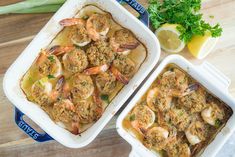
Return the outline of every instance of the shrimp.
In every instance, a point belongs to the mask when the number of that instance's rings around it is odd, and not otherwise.
[[[102,102],[96,103],[97,101],[97,97],[95,96],[94,95],[93,100],[82,100],[77,102],[76,105],[76,112],[79,116],[79,119],[80,123],[85,124],[92,123],[90,122],[96,121],[100,118],[103,112],[103,109],[101,104],[100,103]]]
[[[165,94],[161,91],[159,91],[161,90],[157,87],[150,89],[147,94],[146,100],[149,107],[154,111],[160,110],[161,111],[165,111],[169,109],[170,109],[171,105],[172,97]]]
[[[199,121],[195,121],[194,123],[193,121],[185,132],[186,137],[191,145],[194,145],[199,143],[204,140],[205,140],[205,133],[206,129],[204,124],[203,123]]]
[[[77,115],[75,111],[76,111],[75,105],[68,99],[64,99],[60,100],[53,105],[53,113],[52,111],[53,118],[58,125],[64,128],[68,128],[73,134],[78,134],[79,132],[80,125],[79,124],[79,120]]]
[[[88,67],[88,62],[87,57],[84,51],[80,49],[76,49],[74,50],[69,52],[64,55],[62,59],[63,61],[64,68],[70,72],[73,73],[81,72]]]
[[[189,147],[187,143],[184,143],[179,145],[179,149],[178,156],[181,157],[190,157],[191,156],[191,152]]]
[[[201,112],[201,115],[204,121],[209,124],[213,126],[214,126],[223,119],[224,115],[224,114],[223,110],[218,107],[218,105],[212,102],[212,103],[209,104],[208,107]]]
[[[154,113],[148,106],[144,105],[137,105],[132,111],[130,115],[130,118],[131,124],[133,127],[134,128],[142,133],[143,132],[149,128],[151,126],[152,126],[155,120],[155,115]]]
[[[200,111],[204,110],[207,106],[206,99],[206,92],[203,88],[199,87],[198,89],[185,96],[179,98],[178,101],[178,105],[181,106],[185,107],[188,110],[192,113],[202,112]]]
[[[134,61],[131,60],[131,59],[124,55],[118,55],[115,60],[114,60],[112,65],[111,67],[111,71],[117,79],[118,80],[125,84],[127,84],[128,83],[130,78],[132,77],[135,72],[135,65]]]
[[[149,148],[159,151],[165,148],[167,144],[167,140],[169,136],[169,131],[166,129],[162,127],[158,126],[156,127],[154,127],[148,130],[147,131],[145,135],[144,141],[144,145],[148,148]]]
[[[138,40],[137,40],[133,34],[133,33],[126,29],[122,29],[115,31],[115,32],[111,38],[110,39],[110,43],[113,49],[113,51],[118,53],[119,54],[128,55],[132,49],[135,49],[139,44]]]
[[[88,32],[86,28],[86,21],[84,19],[78,18],[66,18],[68,19],[64,19],[60,21],[60,24],[63,26],[72,26],[72,31],[70,33],[71,37],[71,41],[76,45],[82,47],[87,45],[91,42],[91,38],[89,37]]]
[[[70,96],[74,99],[79,99],[77,100],[86,99],[92,95],[94,91],[94,85],[92,80],[91,77],[83,74],[78,73],[74,75],[67,81],[67,82],[63,87],[64,97],[68,97]]]
[[[166,150],[168,157],[190,157],[191,155],[191,151],[187,143],[180,142],[176,142],[176,143],[166,149]]]
[[[94,67],[103,65],[105,64],[110,65],[112,61],[113,61],[115,57],[114,53],[107,42],[102,40],[103,41],[98,41],[91,44],[89,48],[88,48],[86,52],[87,54],[88,59],[91,65],[92,66]]]
[[[179,131],[183,131],[189,126],[191,119],[187,112],[183,109],[172,108],[167,112],[166,116],[170,117],[169,118],[169,120],[168,121],[172,123],[176,128],[178,128]]]
[[[52,84],[49,81],[47,77],[45,77],[37,81],[33,84],[31,88],[32,96],[35,102],[36,102],[41,105],[49,105],[54,101],[56,101],[60,94],[61,93],[64,80],[64,77],[59,78],[54,89],[53,88]]]
[[[85,25],[85,20],[81,18],[67,18],[62,20],[58,23],[62,26],[66,26],[81,25]]]
[[[116,77],[110,72],[103,72],[105,73],[100,73],[95,79],[96,85],[99,91],[103,94],[108,94],[112,93],[112,92],[115,88],[117,84],[116,81]]]
[[[128,84],[129,83],[129,79],[125,76],[120,73],[120,71],[118,71],[118,69],[113,66],[111,66],[110,70],[112,73],[116,78],[116,79],[124,84]]]
[[[188,87],[188,80],[185,74],[181,71],[175,68],[174,69],[170,71],[165,71],[167,72],[163,73],[162,78],[160,82],[161,88],[161,90],[168,92],[173,96],[179,97],[186,94],[185,92]],[[189,92],[188,90],[187,94]]]
[[[92,14],[88,19],[86,23],[86,27],[88,34],[93,41],[97,41],[106,37],[106,35],[108,32],[110,28],[110,24],[111,20],[109,16],[106,14]]]
[[[91,38],[90,38],[86,29],[84,26],[77,25],[75,26],[74,27],[70,33],[71,35],[71,39],[72,43],[80,47],[83,47],[87,45],[91,42]]]
[[[106,64],[103,65],[89,68],[84,70],[83,73],[87,75],[94,75],[105,72],[108,70],[109,66]]]
[[[53,75],[55,77],[57,77],[61,75],[62,73],[62,67],[60,62],[58,58],[54,55],[48,53],[47,51],[43,50],[42,50],[39,56],[36,61],[36,67],[39,73],[40,74],[44,76]]]
[[[49,52],[54,55],[58,56],[74,50],[77,48],[73,46],[70,46],[72,45],[66,46],[55,45],[49,49]]]
[[[46,105],[51,103],[50,95],[52,91],[52,85],[48,80],[47,78],[43,78],[37,81],[33,84],[31,89],[32,95],[33,98],[36,103],[37,101],[37,103],[42,105]]]
[[[76,48],[73,46],[58,46],[58,45],[51,48],[51,52],[53,52],[53,54],[61,55],[64,54],[62,58],[62,61],[65,69],[70,72],[73,73],[81,72],[88,67],[88,60],[86,55],[84,51],[80,49]]]

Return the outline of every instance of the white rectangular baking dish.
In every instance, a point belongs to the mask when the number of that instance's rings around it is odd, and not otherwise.
[[[67,147],[76,148],[82,147],[90,143],[98,134],[118,110],[132,94],[150,72],[159,60],[160,50],[159,42],[151,31],[143,24],[126,10],[119,3],[114,0],[67,0],[66,2],[44,27],[6,72],[3,82],[4,91],[9,100],[16,106],[16,115],[15,117],[17,125],[36,141],[42,142],[47,140],[54,139]],[[27,100],[26,97],[20,88],[20,80],[25,73],[29,68],[39,53],[41,48],[47,47],[52,40],[63,28],[59,25],[59,21],[65,18],[73,17],[83,7],[89,4],[95,5],[98,7],[112,14],[113,18],[124,27],[131,30],[146,47],[148,51],[148,54],[146,59],[139,70],[131,80],[128,85],[126,85],[112,101],[105,111],[100,119],[90,128],[79,136],[74,135],[68,131],[56,125],[42,109],[37,105]],[[22,118],[24,114],[27,116],[43,129],[48,134],[40,134],[28,125]],[[133,0],[131,1],[126,1],[143,16],[142,20],[147,24],[148,23],[147,14],[143,7]]]
[[[141,157],[145,156],[149,157],[153,156],[155,157],[161,155],[156,153],[149,150],[129,132],[124,129],[122,125],[122,121],[126,116],[148,89],[157,77],[161,72],[167,65],[172,63],[180,67],[206,88],[212,93],[232,108],[234,114],[230,118],[225,126],[212,142],[206,148],[200,156],[203,157],[214,157],[219,150],[228,139],[235,130],[235,114],[234,116],[235,108],[235,101],[228,92],[228,88],[230,84],[230,80],[213,66],[207,62],[205,62],[198,66],[193,65],[188,61],[182,57],[178,55],[171,55],[164,59],[160,64],[154,71],[150,76],[148,80],[140,89],[124,110],[122,112],[118,118],[116,126],[118,132],[125,140],[131,144],[132,150],[129,156],[132,157]]]

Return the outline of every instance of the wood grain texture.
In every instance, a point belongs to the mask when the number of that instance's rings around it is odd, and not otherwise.
[[[115,127],[115,123],[117,115],[112,119],[96,139],[89,145],[81,149],[70,149],[66,148],[55,141],[52,141],[44,143],[38,143],[34,141],[26,135],[15,125],[14,118],[14,112],[13,107],[4,95],[2,87],[2,81],[4,74],[8,68],[22,51],[50,18],[53,14],[33,14],[29,15],[4,15],[0,16],[0,94],[0,156],[3,157],[22,157],[20,156],[29,157],[47,156],[54,157],[67,156],[71,157],[74,156],[91,157],[95,156],[100,157],[127,157],[131,149],[130,145],[117,134]],[[223,34],[213,51],[205,60],[211,63],[220,70],[232,80],[232,83],[229,89],[230,93],[235,97],[235,38],[235,0],[208,0],[203,5],[202,11],[205,15],[203,17],[213,23],[220,22],[223,28]],[[202,62],[193,58],[186,49],[181,54],[195,64],[198,64]],[[0,0],[0,5],[11,4],[20,0],[7,0],[9,1]],[[146,8],[147,5],[147,0],[139,0]],[[130,7],[125,5],[125,6],[131,13],[136,14]],[[162,51],[161,59],[168,55]],[[215,19],[210,19],[208,15],[214,15]],[[40,129],[35,124],[31,124],[37,129]]]

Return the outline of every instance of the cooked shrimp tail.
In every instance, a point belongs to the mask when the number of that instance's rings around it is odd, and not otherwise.
[[[97,87],[96,87],[93,94],[93,99],[95,103],[97,106],[95,110],[96,114],[96,119],[99,119],[102,115],[104,111],[102,104],[102,101],[99,95],[99,91],[98,91]]]
[[[128,55],[130,51],[136,48],[140,44],[133,34],[133,33],[126,29],[122,29],[115,31],[113,35],[110,39],[110,43],[112,48],[113,48],[113,50],[119,54]]]
[[[79,128],[80,130],[80,124],[77,122],[72,122],[72,128],[71,132],[76,135],[80,134]]]
[[[132,127],[136,129],[136,130],[140,130],[140,128],[141,128],[141,133],[143,129],[143,128],[140,127],[139,123],[139,122],[135,120],[131,122]]]
[[[41,50],[41,52],[39,56],[36,61],[36,64],[39,65],[43,63],[47,58],[47,54],[46,56],[47,52],[45,50]]]
[[[64,46],[56,45],[52,47],[49,49],[49,51],[50,53],[56,55],[57,56],[71,51],[75,49],[75,47],[73,46]]]
[[[51,55],[52,54],[62,46],[59,45],[56,45],[52,46],[51,49],[50,47],[48,51]]]
[[[129,79],[123,75],[113,66],[111,66],[111,69],[110,69],[112,73],[113,73],[117,80],[118,80],[124,84],[128,84],[129,83]]]
[[[57,101],[56,100],[62,93],[64,82],[64,76],[60,76],[60,77],[57,82],[55,86],[54,91],[53,89],[50,96],[53,101]]]
[[[65,79],[63,75],[61,76],[60,77],[57,82],[55,88],[55,90],[60,91],[62,90],[64,83]]]
[[[63,93],[62,91],[63,95],[63,97],[65,97],[66,98],[70,96],[70,88],[68,83],[66,81],[63,85],[62,89]]]
[[[137,42],[133,43],[135,42],[131,43],[120,45],[120,48],[129,49],[134,49],[141,43]]]
[[[158,110],[157,113],[157,120],[160,125],[162,125],[164,122],[164,116],[162,112]]]
[[[68,99],[67,98],[64,102],[64,104],[65,108],[74,112],[75,112],[75,107],[73,103]]]
[[[95,108],[96,116],[96,120],[98,120],[102,115],[104,111],[103,107],[101,106],[103,105],[98,105],[96,109]]]
[[[200,86],[198,83],[194,83],[194,84],[189,85],[182,95],[183,96],[187,95],[197,90]]]
[[[66,26],[81,25],[85,25],[85,20],[84,20],[80,18],[67,18],[62,20],[58,23],[62,26]]]
[[[103,72],[107,71],[109,67],[107,64],[105,64],[103,65],[94,67],[86,69],[85,71],[84,69],[84,74],[89,75],[93,75]]]
[[[98,105],[101,105],[102,104],[102,100],[100,99],[98,90],[96,87],[93,94],[93,98],[94,102]]]

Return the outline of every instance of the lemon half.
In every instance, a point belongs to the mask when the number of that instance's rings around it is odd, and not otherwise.
[[[204,36],[194,36],[191,41],[187,44],[188,49],[192,55],[199,59],[203,59],[205,57],[209,54],[216,44],[218,40],[218,38],[215,38],[211,37],[211,33],[210,32],[206,32]]]
[[[161,45],[161,48],[166,51],[172,53],[177,53],[183,50],[185,46],[185,43],[179,39],[180,33],[176,28],[177,26],[181,26],[178,24],[163,24],[161,27],[156,30],[155,34],[158,38]]]

